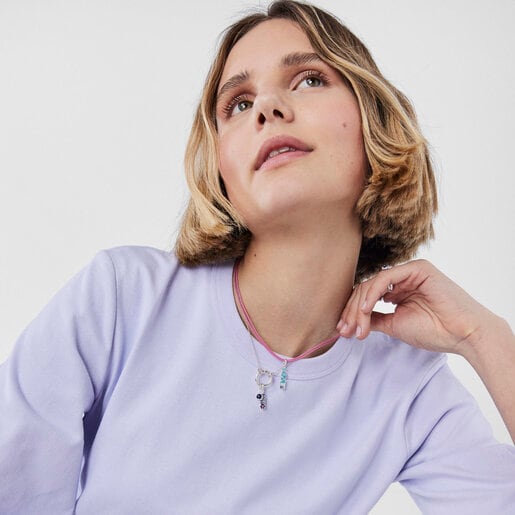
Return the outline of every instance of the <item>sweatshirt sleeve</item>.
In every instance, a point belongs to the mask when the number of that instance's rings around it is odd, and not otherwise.
[[[408,410],[405,431],[408,458],[396,481],[403,485],[423,513],[432,515],[447,514],[462,515],[474,513],[485,513],[500,515],[515,514],[515,446],[499,443],[493,436],[491,427],[481,411],[476,401],[454,375],[447,364],[447,357],[443,356],[430,370],[420,385]]]
[[[0,513],[51,515],[73,513],[83,455],[84,439],[83,416],[92,406],[102,390],[110,357],[116,318],[116,284],[113,265],[107,251],[99,251],[91,262],[64,285],[20,335],[9,358],[0,367]]]

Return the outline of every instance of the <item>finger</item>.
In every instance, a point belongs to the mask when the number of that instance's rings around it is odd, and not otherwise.
[[[359,284],[353,291],[345,307],[344,312],[342,319],[342,324],[341,331],[342,335],[349,337],[353,334],[354,328],[353,317],[355,309],[356,302],[356,298],[359,297]]]
[[[390,269],[379,272],[367,292],[367,297],[365,298],[361,309],[365,313],[371,313],[377,301],[383,298],[386,302],[391,302],[399,301],[398,295],[403,288],[403,283],[409,279],[418,269],[416,262],[411,262],[406,264],[397,266]],[[417,288],[412,286],[412,289]]]
[[[356,336],[360,339],[364,339],[369,335],[370,331],[370,313],[366,313],[361,309],[368,295],[368,291],[373,283],[369,282],[366,286],[361,289],[359,301],[357,302],[356,323]]]
[[[365,339],[370,333],[370,323],[371,313],[363,313],[360,309],[358,312],[356,326],[356,335],[358,339]]]
[[[342,314],[341,321],[337,326],[341,334],[348,337],[354,333],[355,323],[355,314],[357,309],[358,301],[360,297],[362,284],[355,287],[346,305]]]
[[[394,313],[386,313],[388,314],[372,311],[370,319],[370,327],[372,331],[379,331],[384,333],[390,336],[394,336],[393,332],[393,325]]]
[[[341,314],[338,322],[336,328],[342,335],[346,335],[347,325],[348,307],[352,297],[354,291],[352,291],[350,296],[345,305]]]
[[[367,292],[367,296],[363,300],[361,307],[362,312],[369,314],[372,312],[376,303],[381,300],[385,302],[392,302],[392,297],[395,287],[399,287],[393,283],[390,278],[382,276],[378,276],[375,283]]]
[[[360,286],[353,301],[349,315],[349,324],[352,330],[353,334],[355,334],[358,339],[363,339],[369,334],[369,313],[365,314],[361,309],[364,299],[368,296],[367,292],[373,283],[374,279],[370,279],[370,280],[363,282]]]
[[[382,300],[385,302],[395,304],[401,304],[408,298],[413,295],[413,291],[409,288],[407,291],[405,283],[400,283],[394,286],[393,292],[388,292],[383,296]]]

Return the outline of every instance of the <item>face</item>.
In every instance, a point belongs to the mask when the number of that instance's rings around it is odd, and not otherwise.
[[[360,113],[356,99],[337,72],[317,57],[306,36],[296,24],[288,20],[271,20],[262,23],[247,33],[232,49],[225,65],[219,87],[216,111],[219,143],[219,167],[230,201],[254,234],[271,226],[297,223],[316,213],[321,216],[330,209],[347,218],[355,220],[354,206],[363,189],[366,161],[363,144]]]

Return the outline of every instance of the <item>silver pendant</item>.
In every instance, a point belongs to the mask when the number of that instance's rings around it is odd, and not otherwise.
[[[256,397],[259,403],[259,407],[263,412],[267,407],[265,388],[272,384],[273,380],[273,376],[272,372],[259,368],[255,380],[259,387],[259,391]],[[267,382],[262,382],[260,378],[265,375],[268,380]]]

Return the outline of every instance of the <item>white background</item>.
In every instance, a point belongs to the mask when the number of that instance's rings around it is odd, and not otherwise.
[[[181,163],[193,112],[220,32],[253,3],[231,1],[174,3],[170,0],[52,1],[0,0],[0,361],[6,358],[20,332],[64,283],[91,259],[99,249],[131,244],[171,249],[187,194]],[[436,225],[437,239],[419,253],[430,259],[481,302],[515,326],[514,208],[515,170],[513,165],[515,105],[514,96],[515,72],[513,67],[515,4],[512,0],[481,1],[411,0],[325,0],[316,4],[336,14],[368,45],[384,74],[414,102],[423,131],[432,145],[440,192],[440,212]],[[477,399],[500,442],[511,443],[508,433],[480,378],[464,359],[450,354],[450,367]],[[414,503],[399,485],[392,485],[371,513],[418,513]]]

